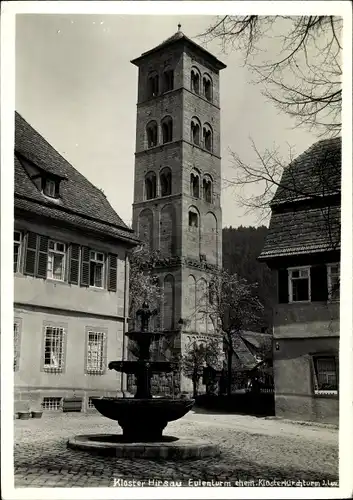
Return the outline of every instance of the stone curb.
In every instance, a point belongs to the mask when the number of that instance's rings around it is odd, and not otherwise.
[[[336,424],[325,423],[319,422],[306,421],[298,420],[287,419],[280,417],[272,416],[268,416],[270,417],[264,417],[265,420],[276,420],[280,422],[293,424],[294,425],[308,426],[312,427],[325,428],[336,430],[340,427]]]
[[[117,458],[142,459],[185,460],[190,460],[201,459],[218,456],[220,452],[219,446],[197,438],[191,438],[181,437],[172,442],[164,441],[152,443],[129,443],[116,441],[115,439],[109,440],[109,437],[116,438],[116,435],[92,434],[90,435],[79,435],[72,438],[67,441],[67,447],[73,449],[104,455],[113,456]]]

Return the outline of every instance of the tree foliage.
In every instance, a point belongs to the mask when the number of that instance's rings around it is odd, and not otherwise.
[[[147,301],[151,309],[157,309],[159,310],[162,299],[163,293],[158,280],[154,273],[154,264],[157,258],[156,254],[152,252],[144,245],[137,247],[130,253],[129,260],[130,264],[129,283],[129,314],[133,325],[136,318],[137,310],[141,307],[143,302]]]
[[[234,338],[258,322],[263,310],[263,306],[258,297],[256,291],[257,287],[256,283],[249,283],[246,279],[241,277],[237,274],[231,274],[225,270],[223,270],[213,276],[209,286],[208,313],[213,322],[215,328],[223,337],[223,344],[227,359],[227,393],[231,394],[232,374],[232,365],[234,350]]]
[[[220,343],[218,338],[212,338],[206,341],[198,343],[196,340],[190,342],[186,346],[185,353],[181,356],[180,363],[181,369],[184,375],[192,380],[193,386],[193,397],[197,396],[200,380],[203,374],[204,367],[208,366],[214,368],[218,367],[221,356]]]
[[[342,95],[341,83],[342,69],[341,53],[342,49],[341,37],[342,29],[342,18],[333,16],[259,16],[255,15],[241,16],[226,15],[220,18],[199,36],[206,41],[219,40],[224,51],[229,50],[243,51],[245,64],[255,76],[254,82],[262,86],[263,94],[268,98],[282,111],[293,117],[298,125],[305,125],[312,129],[316,129],[320,134],[339,135],[341,128],[341,117]]]

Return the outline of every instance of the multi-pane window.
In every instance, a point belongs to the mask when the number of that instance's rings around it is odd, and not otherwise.
[[[328,264],[327,267],[327,274],[328,290],[328,294],[329,300],[339,300],[340,294],[340,266],[339,262],[334,264]]]
[[[22,233],[18,231],[14,231],[14,272],[18,272],[20,267],[21,252],[22,234]]]
[[[19,367],[20,346],[20,327],[19,323],[15,321],[14,324],[14,371],[17,371]]]
[[[64,328],[51,326],[45,326],[45,340],[44,363],[44,371],[62,371],[64,362]]]
[[[101,288],[103,288],[104,264],[104,253],[98,252],[91,250],[90,253],[90,286]]]
[[[55,181],[46,179],[48,180],[45,181],[44,194],[50,197],[55,197],[56,195],[56,185]]]
[[[289,302],[299,302],[310,301],[310,268],[297,268],[295,269],[289,269]]]
[[[337,393],[338,389],[338,382],[336,360],[335,356],[318,356],[314,358],[314,388],[316,393],[322,393],[326,392],[331,393]]]
[[[65,277],[66,251],[66,245],[61,242],[49,240],[48,247],[48,253],[47,276],[48,278],[56,280],[64,281]]]
[[[58,397],[44,397],[42,402],[42,406],[43,410],[52,410],[57,411],[61,409],[62,403],[62,398]]]
[[[92,331],[88,331],[87,344],[87,356],[86,369],[88,373],[103,373],[104,369],[105,333],[101,332]]]

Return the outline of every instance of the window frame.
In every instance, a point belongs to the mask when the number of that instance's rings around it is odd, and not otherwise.
[[[105,252],[100,251],[89,248],[89,288],[101,289],[105,289],[105,282],[106,262],[106,256]],[[91,284],[92,273],[91,272],[91,263],[93,262],[96,264],[101,264],[102,266],[101,281],[101,286],[97,286],[96,284]],[[102,254],[103,258],[103,260],[98,260],[97,258],[97,254]],[[95,258],[92,258],[91,255],[93,253],[95,254]]]
[[[158,137],[159,131],[158,124],[156,120],[151,120],[147,123],[146,128],[146,143],[147,149],[150,149],[154,147],[157,147],[159,143],[159,139]],[[153,130],[153,135],[155,139],[155,142],[149,140],[150,138],[150,133],[151,135]]]
[[[194,66],[191,67],[190,76],[190,86],[191,92],[195,94],[200,96],[202,94],[201,89],[202,78],[201,75],[200,71]],[[198,91],[196,91],[195,86],[195,82],[196,76],[198,79]]]
[[[202,147],[202,136],[203,132],[202,130],[202,126],[199,120],[195,117],[194,116],[191,120],[190,124],[191,140],[191,144],[198,147]],[[195,141],[194,132],[195,129],[198,128],[197,136],[198,138],[198,142]]]
[[[52,198],[56,198],[57,188],[57,184],[55,180],[46,178],[44,182],[43,193],[44,195],[49,197]],[[48,188],[50,187],[49,186],[53,187],[53,190]]]
[[[14,328],[14,336],[13,340],[14,344],[13,348],[14,356],[14,370],[12,371],[16,372],[19,371],[20,367],[21,344],[22,324],[22,318],[14,317],[14,322],[13,320]],[[15,324],[17,327],[17,339],[15,339]]]
[[[213,81],[211,77],[208,73],[204,73],[202,76],[202,94],[206,101],[213,103]],[[207,91],[205,83],[209,85],[209,96],[207,96]]]
[[[48,239],[48,246],[47,269],[47,279],[60,282],[65,282],[67,275],[67,265],[68,245],[61,241],[52,239]],[[51,255],[62,255],[62,278],[54,277],[52,268],[50,277],[49,273],[49,261]],[[57,243],[64,246],[64,250],[62,251],[57,250],[56,247]],[[54,243],[54,249],[50,249],[50,243]],[[52,263],[54,265],[54,257]]]
[[[339,361],[338,356],[334,353],[316,353],[311,355],[312,371],[313,391],[314,395],[320,396],[321,395],[328,396],[333,395],[335,396],[339,394]],[[333,360],[334,364],[336,383],[337,389],[319,389],[318,380],[318,374],[317,361],[321,359],[329,359]]]
[[[85,329],[85,361],[84,365],[85,369],[85,374],[90,375],[103,375],[106,373],[107,363],[107,353],[108,333],[108,329],[106,328],[87,326]],[[101,335],[103,340],[102,350],[101,355],[101,368],[92,368],[88,366],[89,350],[89,340],[90,334],[97,335],[95,336]]]
[[[42,400],[41,407],[43,410],[44,411],[58,411],[62,410],[63,406],[63,399],[62,397],[52,396],[44,396]],[[55,400],[59,402],[58,408],[45,408],[45,401],[46,399],[49,403],[49,400]]]
[[[200,193],[200,183],[201,175],[196,170],[192,170],[190,173],[190,196],[195,199],[199,199],[201,198]],[[196,191],[196,189],[197,190],[197,194]],[[195,195],[196,192],[196,196]]]
[[[174,90],[174,69],[169,67],[170,68],[166,68],[163,72],[163,93],[166,93],[171,91]]]
[[[310,303],[311,301],[311,266],[295,266],[297,267],[293,267],[287,268],[288,274],[288,303]],[[308,273],[308,299],[304,300],[293,300],[293,286],[292,279],[297,280],[302,279],[304,278],[293,278],[292,274],[294,270],[295,271],[302,271],[307,269]]]
[[[21,270],[22,255],[23,251],[23,246],[24,236],[23,231],[21,231],[14,229],[14,242],[13,240],[14,245],[14,249],[15,249],[15,244],[18,244],[18,250],[16,266],[16,271],[14,268],[14,273],[19,273]],[[15,240],[15,233],[18,233],[20,236],[19,240]],[[15,265],[15,252],[14,250],[13,256],[13,261]]]
[[[340,300],[340,287],[338,290],[338,297],[332,297],[332,267],[337,266],[338,266],[338,277],[340,282],[340,274],[341,276],[340,269],[340,262],[332,262],[326,264],[327,272],[327,281],[328,301],[331,302],[339,302]]]
[[[199,214],[194,210],[189,209],[188,212],[188,229],[193,231],[199,229],[200,219],[199,221],[200,217]],[[191,221],[192,223],[192,219],[195,219],[196,221],[196,225],[190,224]]]
[[[66,363],[67,336],[68,330],[68,325],[65,323],[60,323],[48,321],[43,322],[43,340],[41,370],[43,372],[54,374],[61,374],[65,373]],[[45,353],[46,355],[46,345],[47,331],[49,328],[62,330],[62,337],[61,344],[62,342],[61,351],[61,366],[56,367],[46,364]]]
[[[160,94],[160,82],[159,75],[157,71],[153,71],[149,73],[148,78],[148,99],[152,99],[158,97]]]

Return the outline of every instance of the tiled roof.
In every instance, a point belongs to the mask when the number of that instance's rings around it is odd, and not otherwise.
[[[225,64],[216,58],[216,57],[201,46],[197,44],[191,39],[187,37],[184,33],[179,30],[174,34],[152,49],[145,52],[140,56],[130,62],[136,65],[144,58],[149,55],[170,45],[181,40],[192,46],[196,50],[203,52],[206,57],[212,60],[213,64],[219,69],[227,68]]]
[[[295,160],[284,170],[280,184],[271,204],[272,212],[270,224],[264,247],[258,259],[267,260],[272,258],[338,250],[340,246],[340,203],[339,199],[341,188],[341,137],[317,142]]]
[[[340,206],[331,206],[333,207],[306,209],[272,214],[269,228],[264,247],[259,258],[263,260],[276,257],[304,254],[334,250],[340,248]]]
[[[339,193],[341,189],[341,137],[337,138],[322,140],[315,143],[297,158],[284,170],[280,184],[271,203],[272,206],[279,204],[315,197],[321,197]]]
[[[129,240],[138,241],[134,233],[121,219],[111,206],[103,193],[91,183],[68,162],[35,130],[16,112],[15,119],[15,207],[32,211],[38,215],[42,214],[51,218],[97,231],[118,238],[122,237]],[[28,161],[43,171],[61,178],[59,200],[50,200],[39,191],[29,176],[22,162]]]
[[[234,370],[250,370],[257,366],[259,362],[255,355],[256,351],[262,348],[270,348],[272,341],[272,336],[268,334],[263,334],[255,332],[245,331],[240,334],[233,337],[233,347],[235,354],[233,358],[232,365]],[[250,343],[251,349],[249,346]]]

